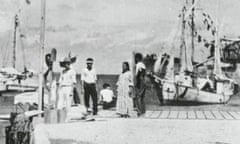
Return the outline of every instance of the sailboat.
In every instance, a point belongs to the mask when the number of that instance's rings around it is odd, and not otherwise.
[[[34,80],[33,75],[36,73],[32,70],[29,70],[26,66],[24,46],[24,42],[23,41],[25,36],[21,33],[20,22],[19,17],[19,13],[17,13],[14,18],[13,42],[12,53],[12,66],[5,66],[4,62],[2,68],[0,68],[0,93],[3,94],[11,92],[18,92],[31,91],[35,91],[37,87],[37,85]],[[23,61],[24,65],[23,72],[18,71],[16,68],[16,49],[18,44],[17,42],[20,42],[19,46],[20,45],[21,45],[24,59]],[[8,49],[9,49],[9,47],[5,47]]]
[[[198,32],[195,27],[195,17],[196,6],[199,0],[192,0],[190,7],[188,0],[184,5],[180,17],[181,32],[180,37],[180,45],[176,46],[177,45],[172,46],[172,51],[176,52],[178,48],[180,52],[179,56],[180,62],[176,64],[175,58],[173,53],[171,53],[164,60],[168,61],[167,70],[165,77],[161,78],[156,75],[154,77],[161,81],[162,93],[165,100],[178,100],[199,102],[210,103],[227,103],[230,98],[234,93],[234,87],[236,84],[232,78],[226,76],[223,70],[223,66],[230,65],[237,62],[236,58],[231,62],[228,61],[223,56],[227,51],[223,51],[224,47],[219,43],[223,40],[219,36],[219,30],[216,24],[215,27],[212,19],[209,23],[210,16],[204,12],[202,14],[207,18],[203,21],[207,24],[207,29],[212,33],[213,37],[211,50],[211,54],[208,58],[201,62],[195,62],[194,57],[196,47],[194,42],[197,37],[199,41],[204,38],[200,35],[198,35]],[[205,69],[205,74],[202,74],[200,69]],[[159,60],[162,61],[156,65],[159,67],[159,64],[164,64],[163,60]],[[190,45],[187,41],[190,34]],[[223,60],[226,60],[224,65]],[[208,40],[204,40],[205,43]]]
[[[40,66],[42,67],[40,71],[39,78],[40,79],[39,84],[39,93],[40,94],[36,95],[38,93],[34,92],[23,92],[23,90],[21,90],[20,95],[14,95],[12,92],[11,94],[14,98],[14,104],[16,104],[16,111],[4,115],[0,115],[0,119],[3,120],[9,120],[10,122],[10,126],[6,127],[5,131],[6,133],[6,143],[15,143],[19,142],[24,143],[32,143],[33,138],[31,137],[34,129],[33,124],[33,118],[37,116],[39,116],[39,117],[43,114],[42,107],[42,92],[43,84],[42,86],[43,80],[43,69],[44,39],[44,29],[45,15],[42,14],[41,27],[41,37],[40,35],[41,43],[41,64]],[[25,73],[20,73],[16,71],[14,67],[16,63],[13,63],[13,68],[10,69],[11,73],[8,71],[5,72],[5,75],[13,77],[22,76],[26,76],[23,78],[19,78],[20,82],[18,82],[17,86],[23,87],[27,88],[21,84],[21,81],[26,79],[27,77],[29,72],[25,67],[24,72]],[[23,100],[28,103],[32,101],[34,102],[35,101],[38,105],[38,110],[31,110],[29,109],[27,110],[19,104],[20,108],[21,106],[21,111],[18,111],[17,107],[18,103],[16,103],[16,99],[17,97],[20,101]],[[42,13],[45,13],[45,0],[42,0],[42,4],[41,5],[42,9]],[[38,86],[34,86],[32,91],[36,91],[37,87]],[[3,89],[4,91],[8,92],[11,90],[7,89]],[[13,55],[13,61],[15,61],[15,55]],[[21,136],[19,137],[18,135],[21,130]],[[16,38],[14,35],[14,42],[16,42]],[[16,27],[15,25],[15,29],[14,34],[16,31]],[[30,1],[28,0],[26,2],[30,3]],[[9,85],[5,83],[2,84],[6,84],[8,87]],[[7,81],[11,81],[8,78]],[[16,79],[10,79],[14,81]],[[21,98],[21,94],[23,95]],[[19,89],[16,90],[19,91]]]

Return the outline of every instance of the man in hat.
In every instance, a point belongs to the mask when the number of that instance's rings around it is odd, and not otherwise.
[[[98,107],[97,109],[97,104],[98,100],[97,97],[96,84],[97,78],[95,69],[93,67],[93,60],[92,58],[88,58],[86,61],[87,67],[83,69],[82,76],[81,74],[82,84],[82,92],[84,92],[84,99],[85,105],[89,113],[90,111],[89,106],[89,102],[90,96],[91,96],[93,104],[93,115],[97,115]]]
[[[68,113],[69,114],[72,101],[73,91],[74,86],[75,88],[76,82],[76,73],[70,66],[72,62],[70,58],[69,57],[65,57],[63,61],[60,62],[60,66],[64,68],[60,75],[59,82],[59,95],[58,99],[57,108],[60,109],[66,108],[67,116],[66,121],[70,120],[69,119]]]

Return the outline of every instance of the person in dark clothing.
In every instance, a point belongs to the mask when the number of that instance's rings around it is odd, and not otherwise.
[[[87,61],[87,67],[83,69],[82,76],[81,74],[82,84],[82,91],[84,94],[84,99],[85,105],[87,109],[88,113],[89,112],[91,111],[89,105],[90,96],[91,96],[93,103],[93,115],[97,115],[98,109],[98,101],[96,87],[96,83],[97,79],[96,72],[92,65],[93,65],[93,60],[92,58],[88,58]]]
[[[74,87],[73,90],[73,96],[74,104],[80,104],[80,101],[79,94],[76,87]]]
[[[162,85],[160,81],[156,81],[154,78],[153,83],[154,87],[156,91],[156,94],[160,103],[158,104],[160,105],[164,105],[163,93],[162,92]]]
[[[144,101],[146,89],[145,79],[146,67],[144,63],[141,61],[143,61],[143,57],[141,53],[136,53],[135,55],[136,71],[136,76],[135,74],[136,80],[135,89],[136,93],[135,104],[137,108],[138,112],[138,115],[144,114],[145,112],[145,103]]]

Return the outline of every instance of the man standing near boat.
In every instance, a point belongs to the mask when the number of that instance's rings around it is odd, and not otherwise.
[[[136,73],[135,78],[136,76],[136,82],[135,86],[136,90],[136,94],[135,103],[138,110],[138,114],[140,115],[145,113],[145,104],[144,100],[146,88],[145,81],[146,66],[145,65],[143,62],[143,57],[141,53],[136,53],[135,56],[136,69]]]
[[[86,61],[87,67],[83,69],[82,76],[81,74],[82,84],[82,93],[84,93],[84,99],[85,105],[87,109],[88,112],[92,111],[90,109],[89,102],[90,98],[90,94],[92,99],[93,105],[93,115],[97,115],[98,110],[97,105],[98,100],[97,96],[96,85],[97,78],[96,74],[96,70],[93,67],[93,60],[92,58],[88,58]]]
[[[73,89],[75,86],[77,82],[76,79],[76,73],[70,66],[72,62],[71,63],[71,58],[67,57],[63,59],[65,60],[60,62],[60,66],[64,68],[60,75],[59,82],[59,94],[57,108],[61,110],[62,109],[66,108],[66,121],[68,121],[70,119],[69,114],[72,101],[73,97]]]

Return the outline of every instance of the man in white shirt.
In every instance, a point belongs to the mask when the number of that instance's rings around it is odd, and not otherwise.
[[[100,96],[101,100],[103,103],[103,109],[108,109],[114,106],[114,99],[113,101],[114,97],[114,94],[112,90],[111,89],[110,85],[106,83],[104,83],[103,86],[103,88],[100,92]]]
[[[90,111],[89,108],[89,102],[90,96],[91,96],[93,104],[93,115],[97,115],[98,110],[97,106],[98,98],[97,99],[96,83],[97,79],[96,72],[92,65],[93,65],[93,60],[92,58],[88,58],[87,61],[87,67],[83,69],[82,76],[81,74],[82,84],[82,90],[84,93],[84,99],[85,105],[88,111]]]

